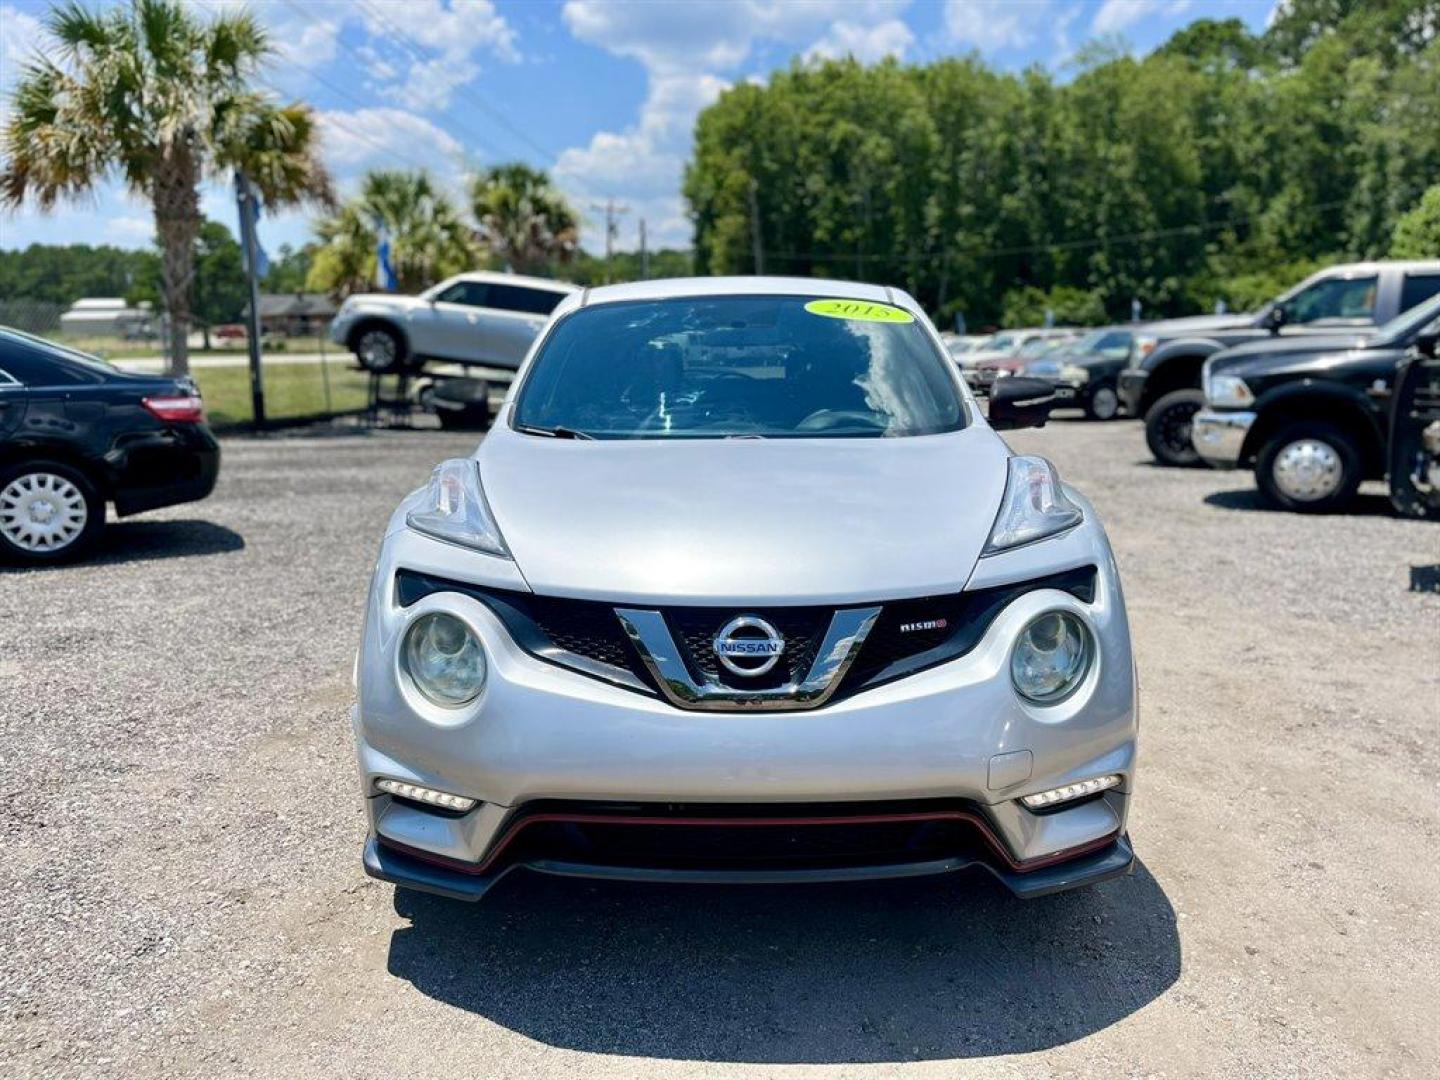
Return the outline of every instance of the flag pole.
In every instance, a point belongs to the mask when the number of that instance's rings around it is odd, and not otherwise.
[[[256,432],[264,429],[266,421],[261,356],[258,273],[257,268],[257,245],[255,232],[256,208],[254,191],[245,175],[237,170],[235,176],[235,183],[243,252],[249,287],[250,301],[247,322],[247,337],[252,404],[252,423]]]

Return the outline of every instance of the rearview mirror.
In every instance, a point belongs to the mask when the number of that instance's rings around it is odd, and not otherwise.
[[[1010,430],[1029,427],[1041,427],[1046,423],[1055,400],[1053,385],[1049,381],[1019,376],[996,379],[990,392],[988,417],[991,427],[998,430]]]

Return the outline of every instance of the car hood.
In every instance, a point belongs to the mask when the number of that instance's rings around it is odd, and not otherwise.
[[[524,435],[497,424],[476,453],[488,501],[520,572],[536,593],[659,604],[821,604],[871,601],[958,591],[969,578],[992,526],[1005,486],[1009,449],[989,428],[975,425],[951,434],[890,439],[566,440]]]
[[[1163,338],[1185,337],[1213,332],[1254,326],[1256,313],[1228,313],[1221,315],[1209,315],[1185,317],[1149,322],[1133,328],[1142,334]]]
[[[1353,333],[1343,335],[1278,337],[1238,345],[1215,353],[1210,360],[1211,373],[1221,371],[1234,372],[1240,368],[1257,371],[1277,369],[1299,363],[1305,363],[1318,356],[1345,352],[1364,347],[1373,334]]]

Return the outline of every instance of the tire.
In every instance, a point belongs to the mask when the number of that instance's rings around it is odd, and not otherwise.
[[[1117,390],[1112,384],[1100,384],[1092,390],[1085,401],[1085,413],[1088,419],[1101,422],[1115,419],[1120,413],[1120,402]]]
[[[70,465],[54,461],[36,460],[0,467],[0,560],[27,565],[55,564],[80,557],[96,542],[105,525],[105,501],[87,474]]]
[[[1340,509],[1352,502],[1362,478],[1361,455],[1354,437],[1341,428],[1322,422],[1301,422],[1283,428],[1267,441],[1257,457],[1255,468],[1257,486],[1267,501],[1278,507],[1297,512],[1324,513]]]
[[[1145,432],[1147,444],[1158,462],[1166,466],[1184,467],[1197,466],[1201,461],[1190,439],[1191,421],[1203,404],[1204,398],[1202,390],[1186,388],[1165,394],[1152,405],[1145,415]]]
[[[381,323],[371,323],[360,325],[351,338],[351,347],[361,367],[373,374],[381,374],[406,370],[409,359],[408,350],[400,335],[393,329]]]

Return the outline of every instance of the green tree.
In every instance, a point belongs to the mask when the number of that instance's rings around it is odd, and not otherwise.
[[[370,290],[376,280],[377,251],[382,227],[390,241],[391,259],[400,292],[415,293],[447,276],[474,267],[479,259],[469,233],[451,201],[423,171],[371,171],[363,177],[359,194],[317,225],[318,244],[306,281],[307,289],[341,295]]]
[[[471,209],[480,241],[498,262],[519,273],[541,273],[572,261],[578,246],[579,217],[564,196],[553,187],[546,173],[519,162],[487,168],[473,178],[470,188]]]
[[[156,285],[160,276],[159,256],[152,250],[132,250],[107,246],[33,244],[22,250],[0,250],[0,296],[8,300],[35,300],[66,306],[83,297],[122,297],[131,302],[157,299]]]
[[[46,211],[62,198],[82,198],[115,173],[152,204],[162,256],[164,295],[170,322],[172,370],[188,372],[188,337],[194,248],[201,229],[198,186],[204,177],[226,177],[234,169],[244,170],[269,206],[330,200],[330,179],[317,157],[318,139],[313,115],[305,105],[277,105],[251,88],[250,81],[271,52],[261,25],[247,12],[225,12],[206,19],[174,0],[131,0],[99,13],[73,2],[50,9],[45,25],[59,46],[52,54],[37,54],[24,68],[11,93],[10,116],[3,135],[5,166],[0,175],[0,202],[14,208],[30,198]]]
[[[249,300],[248,278],[245,273],[241,247],[224,225],[213,221],[204,221],[196,242],[194,256],[193,313],[202,331],[204,349],[211,349],[210,332],[213,325],[238,320]]]
[[[1393,234],[1389,255],[1394,258],[1440,259],[1440,183],[1428,189],[1417,205],[1397,221]]]
[[[261,283],[264,291],[277,294],[299,293],[305,290],[307,277],[314,259],[316,245],[308,242],[297,249],[288,244],[282,244],[270,262],[269,271]]]

